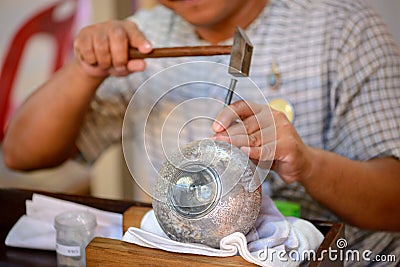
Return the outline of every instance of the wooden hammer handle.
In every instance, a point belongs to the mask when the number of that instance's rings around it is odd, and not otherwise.
[[[129,48],[129,58],[132,59],[156,58],[169,57],[174,57],[197,56],[205,56],[222,55],[231,54],[231,46],[187,46],[185,47],[175,47],[157,48],[153,49],[151,53],[145,54],[141,53],[135,48]]]

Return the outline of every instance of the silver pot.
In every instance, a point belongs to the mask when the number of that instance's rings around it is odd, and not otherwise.
[[[168,158],[162,166],[153,194],[153,207],[157,219],[162,229],[171,239],[182,242],[199,243],[218,248],[220,240],[224,237],[234,232],[241,232],[246,235],[254,224],[260,210],[261,200],[261,191],[260,180],[257,174],[255,165],[240,149],[225,142],[206,139],[187,144]]]

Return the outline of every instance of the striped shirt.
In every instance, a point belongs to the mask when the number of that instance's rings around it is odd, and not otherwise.
[[[250,72],[251,81],[240,78],[234,100],[241,98],[255,102],[266,103],[275,98],[283,98],[294,106],[295,118],[293,123],[304,143],[310,146],[330,151],[354,160],[366,160],[379,157],[392,156],[400,159],[400,65],[400,52],[381,19],[361,0],[274,0],[245,31],[254,45],[254,50]],[[77,144],[87,161],[93,161],[108,145],[120,141],[123,132],[123,143],[126,160],[135,179],[146,191],[151,189],[151,184],[167,154],[179,145],[210,136],[212,120],[222,108],[230,76],[226,73],[230,56],[215,56],[204,58],[147,59],[147,71],[122,78],[110,77],[101,86],[88,114]],[[159,6],[149,11],[139,12],[132,17],[155,47],[203,45],[207,44],[197,36],[192,26],[166,8]],[[314,201],[299,183],[287,185],[277,177],[272,177],[268,182],[272,197],[301,203],[301,216],[308,219],[338,220],[334,214]],[[346,238],[350,249],[371,250],[374,254],[395,254],[400,260],[400,234],[393,233],[365,231],[346,225]],[[277,89],[269,84],[268,78],[276,68],[280,77],[280,85]],[[231,44],[233,40],[226,40],[223,44]],[[125,110],[127,119],[123,122]]]

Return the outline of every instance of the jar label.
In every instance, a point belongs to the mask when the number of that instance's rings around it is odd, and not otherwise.
[[[69,246],[63,245],[56,243],[56,252],[62,255],[72,257],[77,257],[81,256],[80,247],[81,246]]]

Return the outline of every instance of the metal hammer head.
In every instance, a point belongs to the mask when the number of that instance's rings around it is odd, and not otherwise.
[[[249,73],[253,49],[253,46],[245,32],[239,27],[237,27],[234,34],[233,44],[231,50],[231,54],[229,68],[229,73],[234,76],[239,77],[248,77]]]

